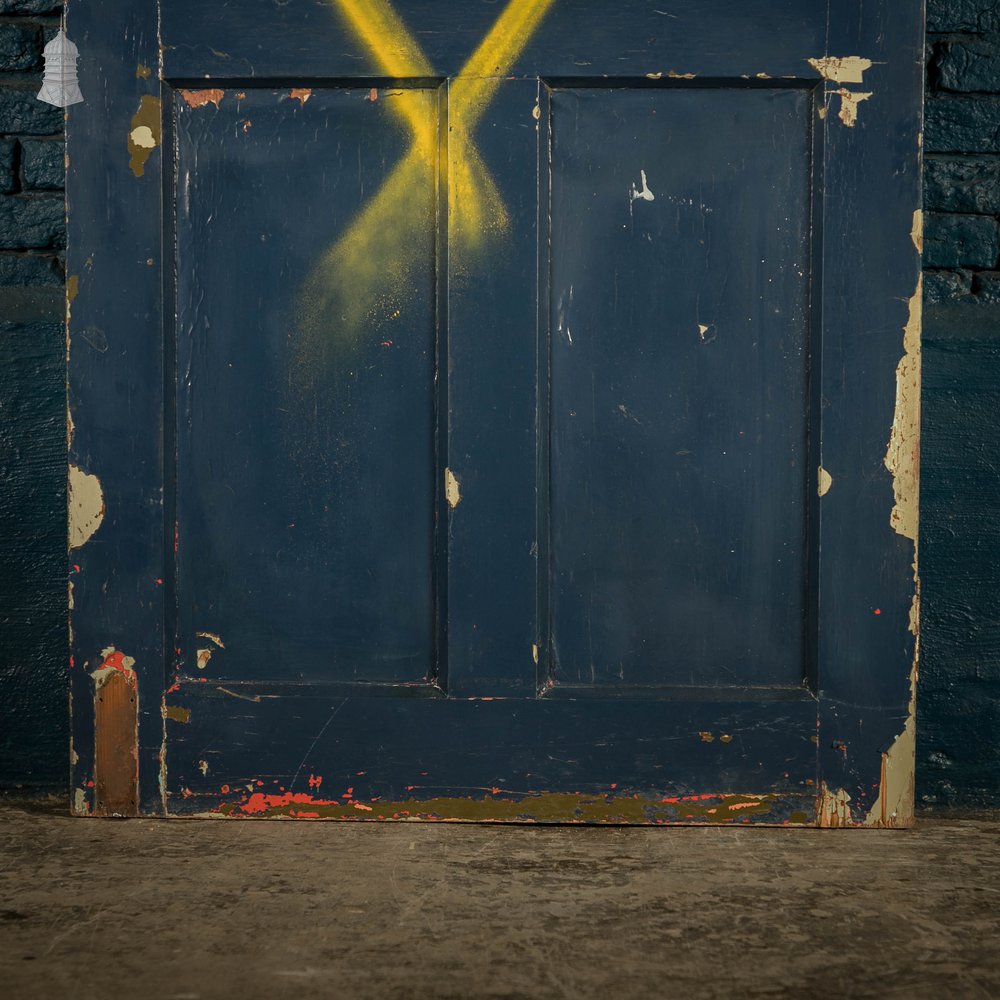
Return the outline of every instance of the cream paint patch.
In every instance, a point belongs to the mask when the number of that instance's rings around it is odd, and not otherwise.
[[[806,61],[826,80],[840,84],[851,83],[863,84],[863,75],[873,64],[871,60],[860,56],[837,57],[828,56],[820,58],[810,58]]]
[[[856,124],[858,116],[858,106],[863,102],[868,100],[873,96],[873,92],[856,92],[843,88],[830,92],[841,97],[840,109],[838,117],[845,126],[853,128]]]
[[[833,484],[833,478],[829,472],[819,465],[817,477],[817,491],[819,496],[822,497],[828,493]]]
[[[922,315],[922,274],[918,279],[916,291],[909,301],[908,320],[904,329],[903,353],[896,370],[896,401],[894,417],[884,462],[886,469],[892,474],[895,503],[890,516],[890,524],[897,533],[916,542],[918,533],[920,392],[921,369],[920,338]]]
[[[459,481],[450,469],[446,467],[445,472],[445,490],[446,498],[450,508],[455,509],[462,499]]]
[[[924,219],[922,210],[918,209],[914,211],[911,232],[911,239],[918,253],[923,253]]]
[[[919,441],[921,360],[920,345],[922,314],[922,275],[919,275],[915,292],[909,301],[908,319],[904,330],[903,345],[904,353],[896,369],[896,408],[884,465],[892,475],[895,503],[890,515],[890,524],[895,532],[914,541],[914,571],[915,589],[909,616],[909,630],[914,637],[914,656],[910,674],[910,689],[906,720],[902,730],[888,750],[883,753],[879,795],[864,821],[865,826],[885,827],[908,826],[912,821],[915,809],[915,789],[916,691],[919,669],[920,643],[920,583],[917,558],[919,519]],[[922,229],[922,214],[914,213],[913,241],[918,250]]]
[[[854,825],[850,806],[851,798],[845,789],[830,790],[824,781],[821,793],[817,800],[817,822],[820,827],[827,828],[835,828],[846,827]]]
[[[152,149],[156,147],[157,143],[152,131],[150,127],[142,124],[131,131],[130,138],[134,145],[146,149]]]
[[[105,514],[105,505],[102,488],[97,476],[86,473],[78,467],[71,464],[68,471],[68,542],[71,549],[81,548],[92,537],[102,524]]]

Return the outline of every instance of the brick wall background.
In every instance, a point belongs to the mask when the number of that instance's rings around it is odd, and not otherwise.
[[[1000,0],[928,0],[925,190],[925,300],[922,525],[923,635],[918,727],[918,798],[924,809],[1000,806],[1000,427]],[[58,28],[59,0],[0,0],[0,505],[4,560],[0,581],[0,791],[63,791],[67,781],[65,525],[65,409],[63,315],[64,245],[62,112],[34,100],[41,81],[41,48]]]

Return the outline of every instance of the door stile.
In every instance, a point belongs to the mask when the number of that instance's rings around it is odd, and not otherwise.
[[[537,81],[483,81],[460,77],[450,81],[448,153],[448,466],[444,474],[448,515],[448,690],[451,695],[470,697],[531,697],[535,696],[536,590],[536,517],[537,237]]]
[[[67,305],[70,547],[69,551],[72,802],[77,815],[133,815],[160,812],[165,581],[163,515],[163,389],[161,193],[162,123],[157,11],[154,4],[141,1],[121,11],[113,36],[104,26],[108,14],[90,5],[69,5],[68,33],[83,43],[79,71],[85,102],[67,111],[67,134],[73,154],[68,167]],[[109,748],[128,765],[98,774],[94,756],[107,761]]]

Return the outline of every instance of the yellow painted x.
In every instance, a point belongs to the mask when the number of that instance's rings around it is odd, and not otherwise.
[[[410,294],[412,276],[422,267],[429,268],[433,252],[435,185],[442,150],[438,134],[438,100],[434,90],[416,89],[394,92],[390,106],[412,133],[407,153],[334,246],[327,250],[303,284],[299,321],[305,362],[321,342],[352,346],[364,328],[397,315]],[[450,86],[446,168],[449,194],[449,242],[463,251],[477,246],[487,233],[505,230],[509,220],[500,195],[472,140],[475,127],[515,59],[554,0],[511,0]],[[382,73],[396,79],[433,77],[434,70],[387,0],[330,0],[358,37]]]

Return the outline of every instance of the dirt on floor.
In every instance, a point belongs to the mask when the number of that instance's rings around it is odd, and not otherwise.
[[[1000,998],[1000,825],[994,820],[923,820],[914,831],[800,830],[734,828],[603,828],[239,821],[80,820],[44,808],[0,804],[0,995],[11,1000],[209,1000],[213,998],[633,998],[904,998]]]

